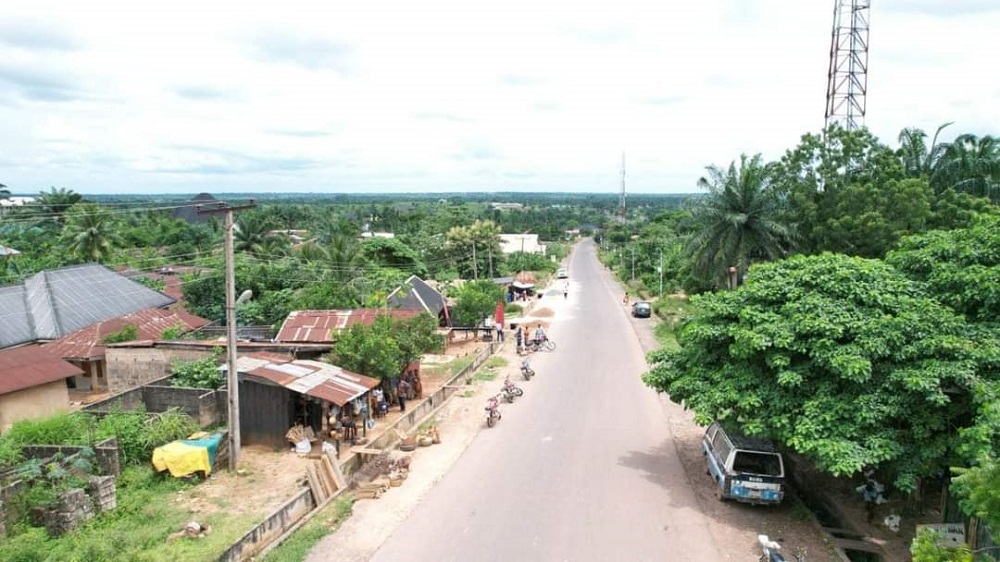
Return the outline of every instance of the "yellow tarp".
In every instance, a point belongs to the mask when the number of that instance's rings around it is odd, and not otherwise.
[[[191,446],[179,441],[175,441],[154,449],[152,463],[158,472],[168,470],[173,477],[184,477],[202,470],[206,475],[210,475],[212,470],[208,449],[202,446]]]

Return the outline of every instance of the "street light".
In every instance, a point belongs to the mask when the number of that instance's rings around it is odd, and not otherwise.
[[[229,470],[236,470],[238,465],[240,449],[239,394],[237,360],[237,340],[236,307],[252,298],[254,293],[250,290],[243,291],[238,298],[233,299],[235,291],[231,278],[229,278],[226,286],[227,308],[227,391],[229,403],[228,412],[229,440],[230,449],[229,456]]]

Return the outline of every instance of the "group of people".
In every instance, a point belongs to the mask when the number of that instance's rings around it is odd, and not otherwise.
[[[537,344],[540,344],[546,340],[547,336],[541,324],[538,324],[534,330],[533,337],[529,338],[529,326],[523,326],[515,330],[516,347],[519,354],[523,352],[528,345],[533,342]]]

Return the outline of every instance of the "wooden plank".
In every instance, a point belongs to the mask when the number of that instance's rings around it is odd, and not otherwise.
[[[830,527],[821,527],[821,530],[829,534],[836,535],[841,535],[845,537],[853,537],[860,538],[864,536],[864,534],[857,531],[851,529]]]
[[[856,540],[844,539],[836,537],[830,537],[830,543],[839,548],[879,554],[883,554],[882,549],[876,545],[862,540]]]
[[[332,451],[327,453],[327,456],[333,467],[335,481],[341,491],[349,486],[346,478],[342,471],[338,460],[334,457],[334,453]]]
[[[328,457],[324,456],[321,460],[321,463],[328,478],[334,492],[342,487],[336,478],[336,472],[332,463]]]
[[[316,476],[317,480],[321,487],[324,499],[332,495],[332,491],[329,485],[323,477],[320,470],[315,463],[311,467],[313,471]]]
[[[324,493],[322,486],[319,481],[315,468],[312,464],[307,467],[307,479],[316,502],[318,504],[325,500],[327,496]]]
[[[373,455],[377,456],[383,453],[383,451],[378,449],[374,449],[361,447],[355,447],[357,448],[352,448],[352,452],[357,453],[355,454]]]
[[[322,461],[326,456],[322,456],[316,464],[317,469],[317,473],[324,487],[325,492],[329,495],[331,495],[336,492],[337,488],[336,484],[334,482],[333,477],[327,470]]]

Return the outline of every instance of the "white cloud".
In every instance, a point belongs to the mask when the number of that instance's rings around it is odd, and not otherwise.
[[[350,3],[291,0],[279,4],[184,0],[167,3],[37,0],[0,11],[0,180],[17,192],[34,192],[55,184],[84,192],[288,190],[321,192],[483,190],[618,191],[621,152],[627,153],[630,192],[691,192],[705,165],[726,163],[743,152],[775,157],[821,126],[833,2],[706,0],[697,2],[512,0],[504,3],[378,0]],[[1000,93],[994,81],[992,31],[1000,25],[1000,11],[990,2],[919,1],[887,0],[873,5],[867,125],[890,144],[903,126],[932,129],[944,121],[957,121],[949,132],[997,133],[1000,126]]]

